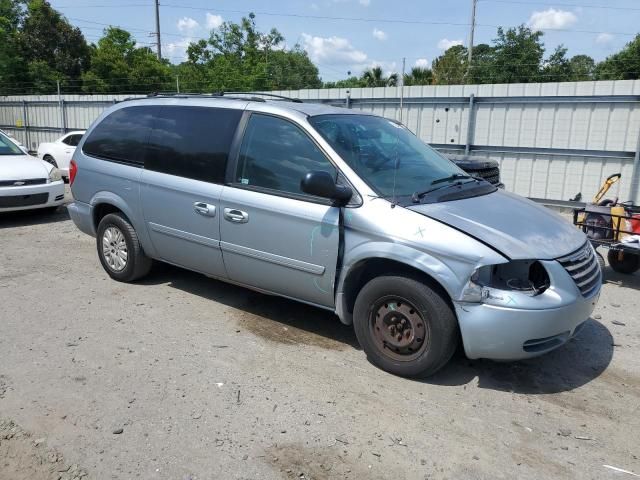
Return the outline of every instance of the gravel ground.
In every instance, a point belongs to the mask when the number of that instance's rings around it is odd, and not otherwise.
[[[398,378],[372,367],[359,348],[352,330],[330,314],[297,303],[248,291],[170,266],[157,265],[145,281],[130,285],[111,281],[98,263],[93,239],[78,232],[63,207],[53,215],[34,213],[0,216],[0,426],[0,479],[214,479],[331,478],[456,479],[635,478],[605,465],[640,474],[640,294],[640,275],[622,276],[609,270],[599,306],[580,335],[562,348],[541,358],[518,363],[472,362],[459,353],[437,376],[421,381]],[[50,451],[61,457],[54,468],[47,463]]]

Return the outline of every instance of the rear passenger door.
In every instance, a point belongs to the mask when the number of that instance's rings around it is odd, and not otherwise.
[[[142,175],[141,198],[146,226],[159,259],[213,276],[224,278],[226,274],[220,248],[220,198],[229,151],[242,111],[234,109],[187,106],[164,106],[156,118],[149,139],[145,160],[145,169]]]
[[[231,166],[232,176],[230,185],[225,187],[222,198],[221,236],[224,261],[230,279],[251,286],[327,307],[334,306],[334,286],[339,244],[339,208],[332,206],[330,201],[306,194],[300,190],[300,181],[310,171],[328,171],[336,179],[337,170],[322,151],[303,129],[286,119],[264,114],[252,113],[247,123],[235,166]]]

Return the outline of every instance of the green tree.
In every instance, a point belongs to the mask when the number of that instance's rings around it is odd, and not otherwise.
[[[436,58],[432,63],[433,83],[438,85],[449,84],[465,84],[468,67],[467,55],[467,48],[461,45],[454,45],[445,51],[444,54]]]
[[[384,75],[381,67],[376,66],[372,68],[367,70],[362,74],[361,79],[362,86],[369,87],[373,87],[396,86],[398,83],[398,76],[395,72],[386,77]]]
[[[403,80],[405,85],[409,86],[416,85],[428,85],[432,84],[433,80],[433,73],[430,69],[426,68],[418,67],[413,67],[409,74],[405,74]]]
[[[21,27],[17,35],[17,47],[27,73],[25,80],[41,85],[35,91],[50,92],[55,86],[55,81],[59,80],[67,87],[67,91],[79,89],[79,82],[82,74],[89,64],[90,51],[84,37],[79,28],[73,26],[45,0],[30,0],[27,4]]]
[[[154,53],[147,47],[136,47],[136,42],[129,32],[116,27],[108,27],[96,45],[91,45],[91,67],[83,76],[83,90],[92,93],[109,93],[121,92],[134,93],[138,92],[143,93],[174,89],[174,83],[170,67],[167,63],[159,61]]]
[[[325,82],[323,85],[324,88],[353,88],[362,87],[363,83],[361,78],[355,76],[351,76],[346,79],[335,81]]]
[[[17,40],[18,28],[24,15],[18,0],[0,0],[0,91],[10,94],[14,91],[13,88],[17,88],[19,82],[24,81],[24,65],[19,55],[17,44]]]
[[[204,91],[291,89],[318,87],[322,85],[317,68],[309,59],[306,53],[297,45],[291,50],[284,50],[284,38],[275,28],[266,33],[258,31],[255,22],[255,16],[252,12],[248,17],[243,17],[240,23],[225,22],[218,29],[212,30],[209,39],[191,43],[187,49],[188,61],[178,66],[177,71],[186,90]]]
[[[563,45],[559,45],[544,63],[540,75],[541,81],[546,82],[554,82],[571,81],[571,67],[570,60],[566,57],[567,49]]]
[[[597,65],[595,72],[597,79],[602,80],[617,80],[640,79],[640,33],[631,42],[627,43],[622,50],[608,57],[602,62]]]
[[[494,41],[493,52],[494,63],[490,73],[491,83],[525,83],[536,82],[540,78],[539,74],[544,53],[544,47],[541,40],[543,33],[538,31],[534,31],[523,25],[516,28],[510,28],[506,31],[500,26],[497,31],[497,37]]]
[[[570,60],[571,81],[581,81],[592,80],[595,72],[595,63],[594,59],[587,55],[575,55]]]
[[[468,70],[467,75],[467,83],[472,84],[481,84],[492,83],[492,78],[495,67],[494,48],[487,44],[478,44],[473,47],[471,66]]]

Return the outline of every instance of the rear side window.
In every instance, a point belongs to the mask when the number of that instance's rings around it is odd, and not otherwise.
[[[156,119],[150,138],[145,163],[145,169],[213,183],[224,183],[227,159],[234,134],[242,114],[242,110],[205,107],[168,106],[163,108]]]
[[[117,110],[106,117],[93,130],[85,142],[83,148],[85,154],[108,160],[139,166],[144,166],[144,150],[154,118],[160,111],[160,106],[134,106]]]

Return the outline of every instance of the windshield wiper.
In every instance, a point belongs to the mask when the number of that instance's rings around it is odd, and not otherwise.
[[[432,185],[459,179],[471,178],[473,177],[468,176],[468,175],[455,173],[447,177],[442,178],[432,181],[431,184]]]
[[[434,187],[421,192],[414,192],[412,195],[412,202],[417,203],[426,195],[434,191],[442,189],[448,187],[461,185],[468,182],[455,182],[455,183]],[[478,181],[478,179],[466,175],[458,174],[453,174],[451,176],[435,180],[431,182],[431,185],[441,183],[446,181],[462,179],[469,179],[472,181]]]

